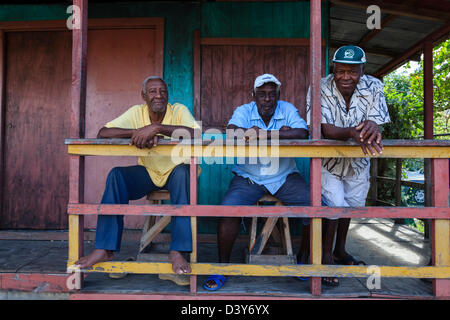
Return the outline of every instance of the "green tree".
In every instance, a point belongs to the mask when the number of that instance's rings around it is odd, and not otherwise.
[[[409,61],[402,69],[406,70],[401,73],[397,70],[383,78],[385,95],[391,119],[391,123],[383,125],[383,138],[388,139],[419,139],[423,137],[424,133],[424,113],[423,90],[423,60],[422,58],[416,69],[411,72],[406,71],[411,67]],[[448,98],[450,95],[450,67],[449,63],[450,53],[450,39],[433,48],[433,99],[434,107],[433,111],[434,125],[434,134],[449,134],[450,116],[450,107]],[[381,159],[378,163],[378,171],[380,176],[395,177],[395,159]],[[392,185],[380,184],[378,189],[379,191],[379,199],[390,202],[394,202],[394,194]],[[404,159],[404,168],[410,170],[417,170],[423,166],[423,159]],[[443,136],[435,138],[446,139],[450,139],[450,136]]]
[[[386,131],[384,136],[389,139],[416,139],[422,137],[424,133],[423,118],[424,113],[423,76],[423,60],[422,58],[415,72],[410,73],[406,72],[401,73],[393,72],[384,78],[385,88],[385,94],[391,117],[392,122],[386,126]],[[450,54],[450,39],[433,48],[433,102],[434,134],[449,134],[450,107],[449,103],[450,89],[450,66],[449,62]],[[405,67],[410,68],[409,61]]]

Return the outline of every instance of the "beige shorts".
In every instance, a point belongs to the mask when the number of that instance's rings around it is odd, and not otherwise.
[[[364,207],[370,186],[370,166],[367,166],[366,169],[357,176],[352,176],[340,178],[330,173],[329,171],[322,167],[321,184],[322,182],[322,201],[331,207]]]

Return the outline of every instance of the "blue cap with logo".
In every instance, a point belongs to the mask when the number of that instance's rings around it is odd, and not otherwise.
[[[363,49],[357,46],[350,45],[348,46],[343,46],[337,49],[333,57],[332,61],[337,63],[348,64],[362,64],[366,63],[366,58],[365,53]]]

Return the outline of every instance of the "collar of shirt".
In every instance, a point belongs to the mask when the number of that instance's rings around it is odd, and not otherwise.
[[[161,123],[161,124],[165,124],[169,125],[172,124],[173,108],[173,106],[169,103],[167,103],[166,111],[163,119]],[[151,124],[149,109],[150,107],[146,104],[144,104],[144,115],[143,117],[144,121],[144,125],[146,126]]]
[[[257,121],[259,120],[263,126],[259,126],[260,128],[265,129],[280,129],[272,127],[275,125],[274,120],[282,120],[285,118],[280,109],[281,109],[280,105],[281,101],[277,101],[277,106],[268,126],[266,126],[258,111],[258,107],[255,102],[252,102],[251,105],[252,109],[251,110],[251,121]]]

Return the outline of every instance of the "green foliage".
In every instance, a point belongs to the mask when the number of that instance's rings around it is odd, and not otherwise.
[[[407,72],[411,69],[411,63],[407,62],[402,71],[394,71],[383,79],[385,96],[391,119],[391,123],[383,125],[383,139],[418,139],[423,138],[424,132],[423,74],[423,58],[415,70]],[[450,122],[450,107],[449,103],[450,89],[450,39],[433,48],[433,104],[434,134],[448,134]],[[383,159],[378,160],[378,176],[395,177],[395,159]],[[378,189],[378,199],[394,203],[395,196],[393,183],[380,183]],[[423,170],[423,159],[403,159],[403,178],[405,178],[405,171],[416,171]],[[435,139],[450,139],[450,136],[440,136]]]
[[[400,73],[395,71],[384,78],[385,90],[385,95],[391,118],[391,123],[384,126],[385,130],[383,136],[388,139],[416,139],[422,137],[424,133],[423,118],[424,113],[423,92],[423,58],[416,69],[411,73],[404,71]],[[433,49],[433,100],[434,134],[449,134],[450,106],[448,98],[450,95],[450,66],[449,62],[450,54],[450,40],[448,40]],[[404,67],[410,68],[409,61]]]

